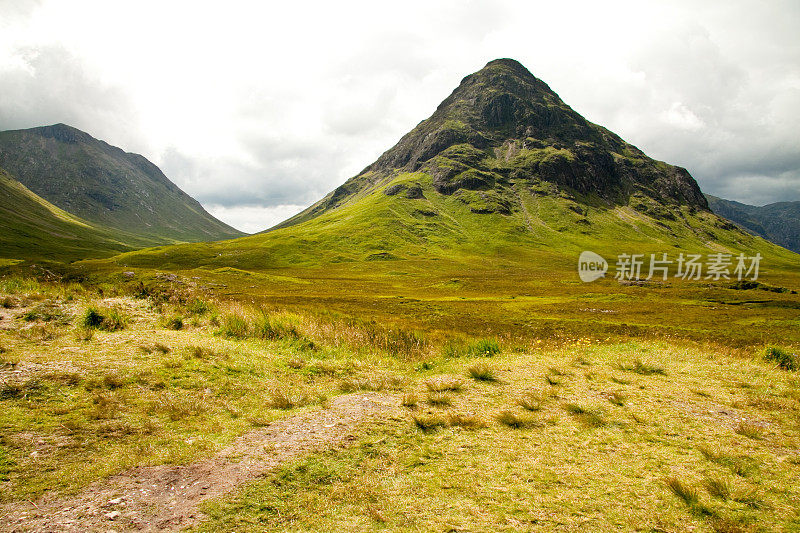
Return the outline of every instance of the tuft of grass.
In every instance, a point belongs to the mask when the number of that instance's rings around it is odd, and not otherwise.
[[[102,325],[105,318],[98,308],[94,306],[88,306],[81,317],[80,324],[85,328],[89,329],[94,328],[98,328]]]
[[[734,432],[745,437],[756,440],[761,439],[763,431],[762,428],[754,424],[742,421],[734,428]]]
[[[514,429],[532,428],[540,425],[533,417],[510,410],[504,410],[497,414],[496,419],[499,423]]]
[[[498,380],[495,371],[487,365],[483,363],[475,363],[468,368],[469,376],[478,381],[494,382]]]
[[[544,393],[532,391],[528,391],[519,396],[516,400],[517,405],[528,411],[540,411],[543,407],[546,401],[546,396]]]
[[[595,410],[584,407],[574,403],[567,403],[562,406],[566,411],[577,419],[586,426],[591,427],[600,427],[607,423],[600,412]]]
[[[441,375],[426,381],[425,384],[428,390],[432,392],[457,392],[461,390],[463,386],[463,382],[458,377],[446,375]]]
[[[680,499],[683,500],[686,505],[693,507],[697,505],[699,501],[698,491],[675,477],[670,477],[663,480],[669,490]]]
[[[94,306],[88,306],[80,318],[79,325],[86,329],[98,329],[106,331],[115,331],[124,329],[129,321],[128,317],[122,313],[119,309],[113,308],[106,310],[102,310]]]
[[[644,363],[641,359],[637,358],[631,363],[621,363],[618,365],[618,369],[623,371],[635,373],[641,375],[649,376],[652,375],[666,375],[666,371],[661,367]]]
[[[754,465],[745,458],[732,456],[705,446],[699,446],[698,450],[707,460],[725,467],[729,469],[733,473],[741,477],[748,477],[754,472]]]
[[[310,404],[314,401],[307,392],[303,391],[292,392],[288,388],[280,387],[269,390],[268,394],[267,405],[272,408],[286,410],[305,406]]]
[[[470,357],[490,357],[499,354],[501,349],[497,339],[483,338],[468,343],[463,341],[457,341],[451,340],[445,343],[443,349],[443,355],[447,358]]]
[[[164,320],[164,328],[177,331],[183,329],[184,325],[183,317],[179,316],[180,315],[175,315]]]
[[[769,346],[764,351],[764,358],[766,361],[775,363],[782,369],[790,371],[796,371],[800,370],[800,358],[796,354],[792,353],[785,349],[777,346]]]
[[[608,394],[608,401],[613,404],[621,407],[624,406],[627,400],[627,396],[624,393],[617,391]]]
[[[186,304],[186,312],[190,315],[198,316],[202,316],[208,313],[212,308],[211,304],[205,300],[196,297],[189,300]]]
[[[704,486],[710,495],[718,499],[725,501],[730,499],[732,490],[730,484],[726,481],[720,478],[714,477],[707,477],[704,481]]]
[[[235,313],[227,314],[223,317],[221,328],[219,332],[220,334],[230,338],[241,339],[247,338],[250,333],[250,328],[248,322],[241,314]]]
[[[412,417],[414,423],[418,428],[424,432],[430,431],[447,426],[447,420],[440,415],[432,414],[419,414]]]
[[[442,407],[449,406],[452,404],[452,400],[451,396],[445,393],[436,392],[432,392],[428,394],[427,403],[433,406]]]
[[[419,401],[417,396],[413,393],[405,393],[401,400],[401,405],[405,407],[413,409],[417,406]]]
[[[469,414],[456,413],[447,415],[447,422],[450,427],[459,427],[472,430],[485,428],[489,425],[484,419],[474,414]]]

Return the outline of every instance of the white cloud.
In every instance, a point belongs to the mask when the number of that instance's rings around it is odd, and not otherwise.
[[[258,205],[240,205],[229,207],[213,204],[205,206],[209,213],[230,225],[248,233],[255,233],[265,230],[302,211],[307,206],[303,205],[276,205],[272,206]]]
[[[268,207],[310,204],[366,166],[433,110],[466,76],[496,57],[516,57],[589,120],[605,125],[656,158],[687,167],[707,192],[752,202],[800,198],[800,151],[796,139],[796,121],[800,108],[800,6],[790,0],[765,3],[748,0],[702,3],[677,0],[662,3],[569,1],[565,3],[413,0],[399,4],[357,1],[314,4],[231,1],[224,4],[185,1],[120,3],[97,0],[0,2],[0,129],[66,122],[130,151],[138,151],[161,166],[171,179],[206,205]],[[254,207],[239,211],[256,219]]]

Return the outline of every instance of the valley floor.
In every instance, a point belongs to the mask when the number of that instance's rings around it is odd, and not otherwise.
[[[785,359],[766,361],[762,347],[687,339],[622,336],[572,338],[500,335],[489,337],[425,332],[342,314],[281,311],[229,299],[208,300],[188,282],[176,285],[173,279],[117,294],[109,286],[89,287],[6,278],[0,284],[0,528],[5,531],[181,529],[204,531],[771,531],[800,531],[800,375],[791,369],[791,348],[771,352]]]

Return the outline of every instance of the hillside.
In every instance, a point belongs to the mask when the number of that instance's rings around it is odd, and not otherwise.
[[[44,259],[60,261],[69,261],[87,257],[104,257],[132,249],[129,243],[136,241],[135,237],[99,228],[60,209],[33,193],[2,169],[0,169],[0,257],[6,259]],[[120,236],[124,238],[125,242],[120,241]],[[146,245],[143,241],[140,246]]]
[[[114,260],[121,265],[165,268],[234,267],[250,270],[396,260],[430,261],[443,259],[475,265],[491,259],[493,266],[505,262],[526,266],[572,268],[581,250],[595,250],[609,257],[621,253],[669,252],[677,250],[759,252],[776,262],[795,264],[797,257],[745,232],[712,213],[692,176],[684,169],[652,159],[611,132],[584,119],[516,61],[501,58],[466,79],[435,111],[375,162],[314,205],[266,233],[221,243],[176,246],[125,254]]]
[[[733,222],[755,234],[793,251],[800,253],[800,202],[779,202],[761,206],[754,206],[706,195],[709,205],[713,212]]]
[[[155,165],[140,155],[125,152],[72,127],[62,124],[51,126],[0,132],[0,167],[4,168],[31,191],[59,208],[88,222],[136,236],[136,240],[150,245],[183,241],[191,242],[231,238],[244,235],[207,213],[198,202],[190,197],[169,180]]]

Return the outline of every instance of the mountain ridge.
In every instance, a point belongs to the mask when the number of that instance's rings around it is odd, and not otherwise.
[[[800,201],[792,201],[776,202],[762,206],[755,206],[724,199],[706,194],[712,211],[742,227],[748,231],[800,254]]]
[[[558,99],[555,93],[516,62],[501,59],[468,76],[433,113],[365,169],[299,214],[261,233],[225,242],[169,246],[123,254],[111,260],[122,267],[181,269],[232,269],[260,271],[289,268],[355,268],[376,271],[381,263],[395,263],[390,272],[402,272],[401,261],[413,269],[425,265],[439,269],[447,262],[456,272],[463,268],[548,268],[554,265],[570,271],[582,250],[594,250],[609,258],[621,253],[722,252],[769,255],[773,264],[797,264],[798,256],[752,235],[712,213],[696,182],[685,169],[652,159],[605,128],[591,123]]]
[[[536,178],[585,195],[595,195],[614,206],[628,204],[632,196],[644,196],[642,203],[689,205],[697,209],[708,210],[708,204],[699,187],[686,169],[654,160],[612,132],[587,120],[569,106],[543,81],[537,78],[515,60],[504,58],[491,61],[482,69],[463,78],[458,87],[439,105],[431,116],[421,122],[376,160],[314,205],[270,230],[289,226],[307,220],[339,205],[360,190],[389,182],[399,172],[425,171],[434,176],[434,188],[442,194],[453,194],[460,190],[476,190],[499,189],[503,181]]]
[[[219,240],[245,235],[211,216],[201,205],[168,179],[158,167],[141,155],[127,152],[73,127],[61,123],[49,126],[0,132],[0,165],[31,191],[60,208],[86,221],[130,235],[150,245],[187,241]]]

